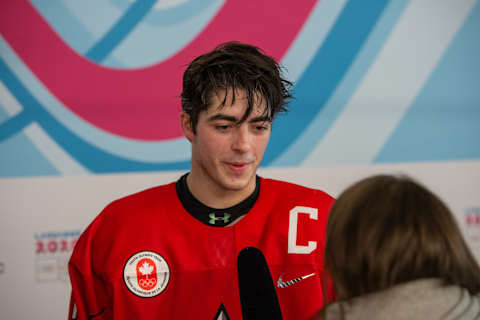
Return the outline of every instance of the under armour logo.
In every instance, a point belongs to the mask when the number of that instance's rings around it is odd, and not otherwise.
[[[221,221],[224,223],[222,224],[227,224],[229,222],[231,215],[232,214],[227,213],[223,213],[223,216],[218,216],[214,213],[210,213],[209,216],[210,220],[209,221],[210,224],[216,224],[217,221]]]

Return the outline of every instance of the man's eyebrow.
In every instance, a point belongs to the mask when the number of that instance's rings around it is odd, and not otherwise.
[[[208,118],[208,122],[209,121],[223,120],[236,123],[240,121],[241,120],[236,117],[227,115],[220,113],[212,116]],[[262,122],[271,122],[271,121],[270,117],[266,116],[260,116],[253,118],[248,121],[249,123]]]
[[[271,118],[265,115],[266,116],[260,116],[253,118],[250,120],[249,121],[250,123],[259,122],[271,122]]]
[[[234,122],[238,122],[239,120],[239,119],[233,116],[229,116],[224,114],[219,113],[221,114],[216,114],[208,118],[208,121],[225,120],[225,121]]]

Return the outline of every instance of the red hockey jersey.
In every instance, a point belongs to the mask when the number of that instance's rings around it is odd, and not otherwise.
[[[323,268],[323,253],[327,215],[333,199],[324,192],[284,182],[262,178],[259,197],[250,212],[234,225],[225,227],[211,227],[200,222],[187,213],[177,195],[174,183],[149,189],[113,202],[105,208],[80,237],[69,263],[69,269],[72,287],[70,319],[208,319],[242,319],[236,262],[238,254],[243,248],[251,246],[258,248],[262,251],[268,263],[275,286],[284,319],[308,319],[323,306],[322,284],[324,279]]]

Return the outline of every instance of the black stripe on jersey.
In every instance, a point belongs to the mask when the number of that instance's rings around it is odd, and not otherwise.
[[[88,315],[88,318],[91,319],[92,319],[99,316],[104,313],[105,309],[106,308],[102,308],[102,310],[96,314],[92,315]]]

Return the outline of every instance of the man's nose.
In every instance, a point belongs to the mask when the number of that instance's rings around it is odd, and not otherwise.
[[[235,128],[235,132],[232,143],[232,148],[233,150],[238,152],[245,153],[249,151],[251,147],[251,134],[249,130],[248,126],[241,124]]]

